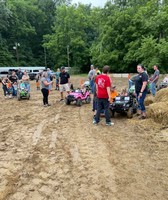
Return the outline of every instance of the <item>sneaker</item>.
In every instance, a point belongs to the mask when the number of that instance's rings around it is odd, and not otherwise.
[[[44,107],[47,107],[49,105],[45,104]]]
[[[106,126],[111,126],[115,124],[112,122],[106,122]]]
[[[64,99],[60,99],[60,103],[62,101],[64,101]]]
[[[98,125],[98,124],[95,119],[93,119],[93,123],[94,125]]]
[[[95,118],[93,118],[93,125],[96,121]]]
[[[141,116],[139,119],[143,120],[146,119],[146,116]]]

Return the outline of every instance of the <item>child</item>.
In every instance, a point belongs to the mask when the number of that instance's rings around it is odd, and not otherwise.
[[[110,98],[110,102],[111,104],[114,100],[117,95],[118,97],[118,93],[116,89],[116,86],[112,86],[111,89]]]
[[[122,90],[120,94],[120,96],[128,96],[128,93],[126,88],[122,89]]]
[[[9,96],[9,98],[12,98],[13,90],[11,81],[9,80],[7,83],[7,88]]]
[[[86,91],[86,88],[84,84],[82,84],[81,87],[81,91],[82,95],[85,95]]]
[[[4,93],[4,97],[7,98],[7,96],[5,95],[9,94],[8,90],[7,85],[9,81],[10,80],[6,77],[3,77],[2,82],[2,86]]]
[[[37,90],[40,90],[40,74],[37,74],[36,77],[36,86]]]

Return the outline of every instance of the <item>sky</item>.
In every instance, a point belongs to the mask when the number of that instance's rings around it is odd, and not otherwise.
[[[80,2],[84,4],[90,4],[91,2],[92,6],[97,7],[104,7],[105,4],[107,0],[72,0],[72,3],[76,3]]]

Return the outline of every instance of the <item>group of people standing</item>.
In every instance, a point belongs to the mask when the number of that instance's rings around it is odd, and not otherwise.
[[[61,69],[57,69],[56,76],[56,87],[55,89],[60,91],[61,98],[60,101],[64,101],[63,94],[64,90],[65,91],[69,94],[70,90],[70,77],[69,73],[65,71],[65,67],[63,66],[62,65]],[[43,95],[43,103],[44,107],[50,106],[50,104],[48,102],[48,96],[50,92],[51,88],[52,83],[53,85],[53,80],[52,82],[51,77],[50,70],[46,70],[48,71],[42,73],[40,81],[41,81],[41,91]]]
[[[96,100],[94,103],[93,108],[94,112],[96,109],[95,115],[93,120],[93,124],[97,125],[99,123],[101,111],[104,110],[106,125],[112,125],[115,124],[111,122],[109,112],[109,104],[111,100],[110,97],[112,93],[113,90],[115,90],[113,84],[112,86],[112,81],[108,74],[110,69],[109,66],[104,66],[102,70],[102,74],[96,74],[96,69],[95,71],[93,64],[88,74],[88,77],[90,81],[91,92],[93,93]],[[157,95],[156,94],[156,85],[158,81],[159,77],[159,73],[158,66],[156,65],[155,64],[153,68],[155,72],[153,76],[149,79],[148,75],[143,65],[139,64],[138,66],[137,64],[137,69],[138,75],[136,75],[136,77],[134,81],[135,83],[135,91],[138,105],[137,114],[138,115],[140,119],[146,119],[146,109],[144,103],[145,98],[148,92],[148,87],[147,87],[150,80],[150,89],[153,96]],[[115,92],[116,96],[117,95],[119,93]]]
[[[10,97],[8,98],[17,97],[17,92],[19,85],[20,82],[24,83],[25,87],[30,92],[29,76],[28,75],[26,71],[22,72],[19,68],[17,72],[13,71],[8,75],[2,78],[2,86],[5,98]]]
[[[91,68],[88,74],[88,78],[90,83],[91,92],[96,100],[94,103],[94,110],[96,110],[93,122],[95,125],[99,124],[101,111],[104,110],[105,117],[106,121],[106,125],[110,126],[115,124],[111,122],[109,111],[109,104],[111,100],[111,93],[114,89],[114,86],[112,85],[112,81],[109,75],[110,67],[105,65],[102,70],[102,74],[99,69],[94,69],[94,65],[91,65]],[[138,110],[137,114],[140,115],[141,120],[146,118],[146,110],[144,105],[144,101],[148,91],[147,86],[150,80],[150,86],[152,95],[155,96],[156,92],[156,85],[158,81],[159,77],[159,71],[157,65],[153,66],[155,73],[150,79],[142,64],[138,64],[137,69],[138,75],[136,76],[135,83],[135,88],[136,96],[138,104]],[[19,82],[23,82],[30,93],[29,77],[26,71],[22,72],[20,68],[17,72],[13,71],[11,75],[3,78],[2,83],[4,94],[5,97],[9,96],[11,98],[17,96],[17,90]],[[65,71],[65,67],[61,67],[61,69],[57,69],[57,71],[55,75],[56,79],[56,87],[55,89],[60,91],[60,95],[61,97],[60,101],[64,101],[63,92],[66,91],[68,95],[70,91],[70,77],[69,73]],[[50,106],[48,100],[48,96],[50,92],[53,82],[51,74],[50,69],[45,70],[41,75],[38,76],[38,80],[41,84],[41,91],[43,95],[43,103],[44,107]]]

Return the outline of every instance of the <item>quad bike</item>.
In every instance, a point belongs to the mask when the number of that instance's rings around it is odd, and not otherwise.
[[[134,94],[130,94],[127,96],[117,96],[114,100],[110,105],[109,108],[110,116],[113,117],[114,117],[115,113],[127,113],[127,117],[130,118],[132,118],[134,113],[136,113],[137,109],[137,107],[136,98]]]
[[[84,92],[83,93],[81,89],[78,89],[74,91],[69,93],[66,98],[65,101],[66,105],[70,105],[71,102],[76,102],[77,107],[78,106],[81,106],[83,102],[90,103],[91,101],[91,99],[89,91],[87,90]]]
[[[20,83],[19,88],[18,86],[17,96],[18,100],[24,99],[28,99],[29,101],[30,97],[30,93],[26,87],[27,86],[23,83]]]

